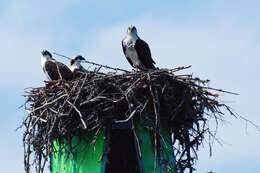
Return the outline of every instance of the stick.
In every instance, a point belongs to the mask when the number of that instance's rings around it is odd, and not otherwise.
[[[66,96],[67,96],[67,94],[63,94],[63,95],[52,101],[45,104],[41,106],[36,108],[29,113],[31,113],[35,112],[35,111],[47,106],[54,103],[60,99]]]
[[[62,81],[63,78],[61,74],[60,69],[56,60],[54,60],[56,65],[57,70],[60,78]]]
[[[157,165],[157,160],[158,156],[157,147],[158,143],[157,145],[157,138],[158,122],[158,113],[156,101],[158,101],[155,98],[152,87],[150,74],[149,73],[147,74],[149,82],[149,87],[153,102],[153,105],[155,117],[155,125],[154,140],[155,149],[154,150],[155,157],[154,164],[154,173],[155,173]]]
[[[110,67],[111,66],[104,65],[89,61],[86,60],[83,62],[97,66],[103,67],[109,69],[111,69],[117,71],[122,71],[128,73],[129,73],[131,72],[123,69]],[[53,53],[53,54],[63,57],[70,60],[72,59],[67,56],[54,52]]]
[[[237,93],[231,92],[220,89],[217,89],[209,87],[203,87],[204,89],[208,89],[217,91],[221,92],[235,95],[240,95]]]
[[[123,120],[116,120],[113,122],[117,123],[120,123],[129,121],[133,116],[137,110],[138,106],[130,115],[127,119]]]
[[[75,110],[79,115],[80,117],[80,119],[83,125],[84,129],[87,129],[87,126],[83,119],[83,117],[81,113],[75,106],[75,104],[74,106],[71,102],[67,101]]]

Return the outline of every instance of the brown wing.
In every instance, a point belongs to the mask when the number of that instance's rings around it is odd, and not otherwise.
[[[52,80],[56,80],[60,79],[60,76],[58,70],[57,71],[57,66],[58,66],[60,72],[63,79],[67,80],[71,80],[73,78],[73,74],[69,68],[65,65],[63,63],[57,62],[56,62],[53,60],[48,60],[50,61],[46,61],[45,66],[45,70],[50,78]],[[55,64],[57,63],[57,65]]]
[[[140,39],[137,39],[135,44],[135,48],[137,52],[139,60],[140,60],[143,65],[146,69],[156,69],[154,65],[155,63],[152,58],[151,55],[150,49],[147,43],[144,41]]]
[[[55,62],[51,61],[47,60],[49,61],[46,61],[44,68],[45,66],[45,73],[47,73],[48,77],[49,75],[50,80],[58,80],[59,78],[59,76]]]
[[[127,58],[126,52],[126,48],[124,44],[123,43],[124,38],[121,42],[124,54],[129,63],[132,67],[134,67],[132,62],[130,58],[128,56]]]
[[[56,62],[61,74],[62,78],[65,80],[72,80],[73,78],[73,74],[71,70],[64,64],[60,62]]]

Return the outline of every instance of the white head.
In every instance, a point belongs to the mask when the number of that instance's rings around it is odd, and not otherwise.
[[[43,50],[41,53],[43,57],[47,59],[51,59],[52,58],[52,54],[48,51],[47,50]]]
[[[78,55],[74,57],[70,60],[70,67],[71,71],[75,71],[73,70],[83,68],[81,65],[81,62],[85,61],[85,57],[84,59],[81,55]]]
[[[136,35],[137,35],[137,30],[135,26],[131,25],[130,25],[127,30],[127,34],[129,35],[133,35],[131,36]]]

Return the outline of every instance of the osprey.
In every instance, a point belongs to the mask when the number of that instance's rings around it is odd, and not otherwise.
[[[71,68],[69,69],[73,72],[74,78],[81,77],[86,71],[87,70],[83,68],[81,64],[81,62],[85,61],[85,57],[84,59],[81,55],[79,55],[75,56],[75,57],[71,59],[69,68]]]
[[[52,59],[52,54],[46,50],[44,50],[40,53],[42,53],[41,62],[43,70],[49,80],[60,80],[58,79],[70,80],[73,78],[73,74],[71,70],[65,65],[63,63],[56,61],[53,57]]]
[[[148,45],[144,40],[140,39],[137,33],[136,27],[131,25],[131,26],[128,27],[127,31],[127,35],[122,41],[122,47],[126,58],[131,65],[132,66],[141,70],[145,70],[156,69],[154,65],[155,63],[152,58],[151,55],[150,49]]]

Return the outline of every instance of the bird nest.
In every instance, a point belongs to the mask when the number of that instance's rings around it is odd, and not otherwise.
[[[223,120],[223,113],[224,109],[228,110],[231,115],[234,115],[228,106],[218,101],[218,96],[215,92],[227,92],[222,90],[208,87],[208,80],[202,80],[191,75],[178,75],[175,73],[189,67],[181,67],[173,69],[161,69],[145,72],[146,71],[130,72],[123,70],[111,68],[104,66],[112,70],[112,72],[104,73],[100,73],[100,68],[92,71],[87,71],[82,77],[69,82],[61,81],[54,82],[43,87],[31,88],[25,92],[26,101],[25,108],[29,115],[22,121],[25,128],[23,140],[25,152],[25,170],[29,173],[30,166],[34,163],[38,172],[42,172],[48,159],[52,155],[53,149],[53,140],[57,139],[61,140],[71,141],[73,136],[80,130],[92,131],[96,136],[110,124],[127,121],[137,118],[141,118],[144,123],[144,127],[154,134],[155,140],[163,137],[158,129],[160,122],[167,122],[167,128],[169,128],[174,136],[173,143],[178,172],[182,172],[186,169],[194,170],[194,162],[198,159],[196,153],[207,135],[214,137],[214,134],[211,133],[212,127],[209,127],[208,121],[212,118],[218,122]],[[30,157],[33,152],[33,158]]]

